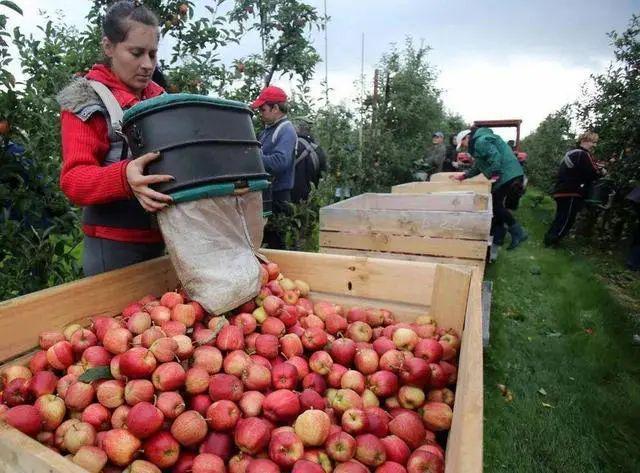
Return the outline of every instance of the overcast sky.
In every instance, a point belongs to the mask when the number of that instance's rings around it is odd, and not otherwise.
[[[607,31],[624,30],[632,14],[640,12],[640,0],[469,0],[326,0],[328,14],[331,18],[328,29],[328,69],[332,103],[349,102],[358,93],[354,83],[360,77],[362,33],[365,39],[364,69],[366,78],[370,81],[380,58],[395,42],[401,47],[407,36],[412,36],[417,44],[423,42],[432,48],[429,59],[439,72],[438,85],[442,89],[445,106],[470,121],[477,119],[522,118],[525,133],[533,130],[546,115],[580,96],[580,87],[592,73],[603,72],[613,57]],[[67,23],[81,26],[91,3],[87,0],[17,0],[26,12],[19,24],[25,29],[36,32],[35,26],[41,22],[37,9],[53,10],[63,9]],[[258,39],[249,37],[239,47],[227,48],[223,58],[229,61],[245,53],[258,51]],[[324,77],[324,64],[319,64],[312,88],[317,97],[321,96],[320,82]],[[324,60],[324,33],[313,32],[314,44]],[[213,4],[213,0],[196,0],[197,12],[204,11],[203,6]],[[324,0],[306,0],[322,13]],[[292,86],[286,80],[277,79],[273,82],[288,89]]]

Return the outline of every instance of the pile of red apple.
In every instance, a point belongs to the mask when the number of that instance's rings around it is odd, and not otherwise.
[[[263,473],[290,471],[297,473],[354,472],[444,472],[444,456],[435,434],[450,429],[454,394],[448,387],[456,383],[456,357],[460,342],[454,331],[438,328],[430,316],[421,316],[413,323],[396,323],[390,310],[354,307],[347,309],[326,301],[310,302],[308,283],[283,278],[276,263],[262,264],[262,288],[259,296],[224,317],[206,314],[200,305],[180,292],[167,292],[159,299],[151,295],[127,306],[119,317],[95,316],[90,328],[70,324],[62,331],[42,332],[39,341],[40,349],[25,366],[12,365],[2,372],[3,389],[0,419],[67,457],[90,472]]]

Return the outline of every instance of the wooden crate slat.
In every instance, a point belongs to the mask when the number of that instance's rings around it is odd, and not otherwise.
[[[338,231],[348,230],[362,232],[368,231],[389,232],[396,234],[427,236],[445,238],[480,239],[488,239],[491,216],[487,213],[432,211],[428,212],[410,211],[372,211],[352,209],[329,209],[325,208],[320,210],[320,229]]]
[[[413,261],[457,265],[477,266],[484,269],[485,264],[485,260],[473,259],[466,259],[454,257],[442,257],[423,255],[418,255],[403,253],[382,252],[374,251],[338,248],[324,247],[320,247],[319,252],[325,254],[332,254],[373,258]]]
[[[446,180],[448,181],[430,182],[416,182],[406,183],[394,186],[391,189],[392,194],[405,193],[432,193],[439,192],[462,191],[474,191],[482,193],[491,193],[491,185],[489,181],[485,182],[469,180],[461,181],[463,182],[457,181]]]
[[[0,473],[85,473],[87,471],[31,438],[0,421]]]
[[[477,193],[470,191],[462,191],[459,192],[423,193],[414,195],[396,194],[366,193],[323,207],[325,209],[353,209],[377,211],[392,211],[405,210],[428,211],[453,211],[462,212],[485,211],[489,209],[489,195]]]
[[[436,267],[432,265],[417,266],[408,261],[374,260],[364,257],[351,257],[345,256],[272,250],[264,253],[277,261],[282,272],[292,279],[301,279],[309,281],[315,291],[328,293],[345,294],[350,296],[430,306]]]
[[[320,230],[319,235],[319,245],[325,249],[332,248],[359,249],[370,251],[376,251],[436,256],[444,256],[485,260],[487,249],[487,241],[479,240],[450,239],[415,236],[396,235],[376,232],[358,233],[327,231]]]
[[[33,348],[41,331],[58,329],[73,322],[86,322],[88,316],[97,314],[116,315],[130,302],[149,293],[158,295],[170,288],[176,286],[176,278],[169,263],[161,259],[131,266],[120,271],[110,272],[43,290],[36,293],[0,302],[0,334],[11,339],[11,343],[0,343],[0,360],[5,360]],[[19,317],[15,312],[19,307]]]
[[[452,423],[452,427],[449,434],[446,452],[446,472],[481,472],[483,459],[483,366],[481,285],[476,275],[475,281],[470,285],[459,359],[459,366],[463,367],[458,372]]]

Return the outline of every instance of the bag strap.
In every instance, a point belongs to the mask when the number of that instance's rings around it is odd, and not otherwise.
[[[296,165],[303,160],[310,155],[315,175],[319,172],[320,165],[318,156],[316,151],[315,151],[318,145],[307,140],[301,137],[296,138],[300,144],[301,142],[305,149],[301,154],[295,161],[295,165]]]
[[[90,85],[100,98],[105,106],[109,115],[109,118],[112,128],[117,135],[122,136],[122,121],[124,113],[121,107],[112,92],[103,84],[97,81],[89,80]]]

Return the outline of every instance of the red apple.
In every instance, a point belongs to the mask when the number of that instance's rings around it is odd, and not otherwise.
[[[330,370],[326,377],[328,385],[333,388],[341,388],[341,380],[345,373],[349,371],[346,367],[337,363],[333,363]]]
[[[405,465],[411,453],[410,449],[404,441],[395,435],[390,435],[381,439],[382,444],[384,445],[387,458],[387,460],[399,463]]]
[[[220,371],[223,363],[223,356],[219,349],[211,346],[202,346],[195,348],[192,357],[192,366],[200,366],[206,369],[209,374],[214,374]]]
[[[360,394],[364,393],[366,380],[364,375],[360,371],[352,370],[347,370],[343,375],[340,380],[340,387],[344,389],[353,389],[356,393]]]
[[[291,468],[296,462],[298,460],[302,458],[304,451],[304,446],[301,440],[294,432],[286,431],[274,431],[271,437],[269,445],[269,457],[278,465],[285,468]]]
[[[298,381],[302,381],[309,373],[309,367],[307,361],[303,357],[299,356],[294,356],[287,360],[287,362],[295,366],[298,374]]]
[[[225,465],[223,459],[218,456],[214,454],[208,453],[201,453],[194,458],[192,463],[191,470],[192,473],[226,473]]]
[[[171,435],[182,445],[188,447],[194,446],[200,443],[205,437],[207,433],[207,423],[201,414],[192,410],[190,411],[186,411],[179,415],[173,422],[171,426]]]
[[[49,366],[47,359],[46,350],[37,351],[29,361],[28,367],[30,371],[34,374],[38,372],[48,370]]]
[[[293,364],[285,362],[275,366],[272,370],[272,385],[274,389],[295,389],[298,381],[298,373],[296,368]]]
[[[424,359],[428,363],[435,363],[439,362],[442,357],[443,351],[442,345],[437,341],[433,339],[426,339],[422,338],[416,345],[414,349],[414,356]]]
[[[266,396],[258,391],[247,391],[242,394],[241,400],[240,398],[239,402],[239,406],[243,413],[245,417],[254,417],[259,416],[262,411],[262,404]]]
[[[268,359],[274,359],[278,354],[279,343],[277,337],[273,335],[267,334],[261,334],[256,337],[255,345],[256,353]]]
[[[405,361],[400,370],[399,374],[403,383],[420,387],[424,387],[428,385],[431,377],[431,373],[430,366],[423,358],[413,357]]]
[[[406,465],[408,473],[444,473],[444,461],[435,454],[421,450],[416,450],[409,458]]]
[[[444,388],[447,384],[448,380],[448,376],[443,369],[438,363],[432,363],[428,365],[430,369],[429,384],[432,388],[436,389],[440,389]]]
[[[364,410],[360,409],[353,409],[348,409],[342,414],[341,423],[342,427],[344,431],[350,434],[356,435],[364,432],[368,430],[368,425],[367,416]]]
[[[133,337],[131,332],[125,328],[118,326],[107,330],[102,341],[104,348],[114,355],[124,353],[131,346]]]
[[[319,328],[312,327],[307,329],[306,328],[302,337],[302,343],[305,349],[312,351],[320,350],[326,345],[328,340],[326,332]]]
[[[312,353],[309,359],[309,366],[312,371],[321,375],[327,375],[329,372],[333,364],[333,361],[330,355],[325,351],[316,351]]]
[[[134,379],[126,383],[124,390],[124,398],[126,403],[131,406],[144,401],[150,402],[154,396],[154,387],[151,381],[144,379]]]
[[[178,362],[167,362],[159,365],[157,367],[153,372],[152,377],[152,381],[155,388],[160,391],[172,391],[182,387],[186,378],[186,373],[183,367]]]
[[[156,368],[157,364],[156,359],[152,352],[143,347],[134,347],[121,354],[119,361],[119,368],[121,376],[123,376],[129,379],[140,379],[150,377]]]
[[[141,444],[140,440],[127,430],[121,429],[113,429],[105,433],[103,444],[103,448],[109,459],[114,464],[120,466],[125,466],[131,463],[138,450],[140,449]]]
[[[228,431],[234,428],[240,417],[240,410],[234,402],[227,400],[219,400],[210,405],[207,411],[206,416],[209,427],[213,430],[218,431]]]
[[[54,430],[63,422],[66,411],[65,402],[60,398],[52,394],[44,394],[36,399],[34,406],[38,411],[42,424],[42,429],[49,431]]]
[[[280,389],[268,394],[263,401],[262,406],[264,416],[269,420],[276,422],[288,422],[294,420],[301,410],[300,402],[297,395],[292,391],[285,389]]]
[[[192,394],[200,394],[205,392],[208,390],[209,382],[209,375],[205,368],[201,367],[193,367],[186,371],[185,385],[185,389],[187,393]]]
[[[355,356],[356,352],[356,345],[354,341],[350,339],[346,338],[339,338],[331,344],[329,351],[332,358],[335,362],[340,364],[346,367],[350,366]]]
[[[227,399],[236,402],[240,400],[244,391],[242,381],[233,375],[219,373],[214,375],[210,378],[209,389],[209,396],[215,401],[223,399]]]
[[[63,341],[58,341],[47,350],[47,361],[54,369],[63,370],[69,367],[74,361],[74,357],[73,348],[70,342],[65,340]]]
[[[299,399],[300,405],[302,410],[315,409],[325,409],[325,402],[321,395],[315,391],[311,389],[306,389],[299,395]]]
[[[404,363],[405,359],[403,353],[398,350],[393,349],[388,351],[381,355],[379,365],[381,369],[393,372],[397,374],[400,370]]]
[[[148,402],[139,402],[128,411],[126,423],[127,429],[137,437],[141,439],[147,438],[159,431],[164,421],[164,414],[155,406]]]
[[[344,462],[348,461],[354,457],[356,448],[356,442],[353,436],[345,432],[339,432],[328,437],[326,444],[326,449],[329,456],[337,462]]]
[[[198,449],[199,453],[211,453],[220,457],[225,461],[228,461],[231,457],[235,450],[235,445],[232,437],[230,433],[212,432],[205,437],[205,439]]]
[[[423,389],[414,386],[406,385],[400,388],[398,392],[398,399],[400,404],[403,408],[412,409],[414,410],[423,405],[425,400],[425,394]]]
[[[302,381],[302,385],[304,389],[313,389],[322,395],[326,389],[326,382],[324,378],[320,374],[316,373],[308,373]]]
[[[364,322],[358,321],[352,323],[348,326],[346,334],[348,338],[352,339],[356,342],[369,342],[371,339],[373,334],[372,329],[369,325]]]
[[[242,331],[245,336],[255,332],[257,325],[256,320],[251,313],[240,313],[234,317],[232,323],[236,326],[241,327]]]
[[[427,402],[423,407],[423,412],[422,419],[426,428],[432,431],[445,431],[450,429],[451,425],[453,412],[449,405],[441,402]]]
[[[247,367],[242,374],[242,381],[246,390],[254,390],[263,391],[270,387],[272,381],[271,378],[271,374],[270,369],[261,364],[252,362]]]
[[[295,433],[299,436],[305,446],[319,446],[324,444],[328,436],[331,423],[329,416],[324,411],[318,410],[307,410],[300,414],[295,421],[294,426]]]
[[[177,462],[180,454],[180,445],[176,439],[172,436],[170,432],[163,430],[155,434],[145,441],[143,448],[145,458],[161,469],[171,468]]]
[[[241,451],[254,455],[262,451],[268,445],[271,435],[272,427],[265,419],[254,417],[244,419],[240,419],[237,424],[234,434],[235,443]]]
[[[359,461],[368,466],[378,466],[386,461],[386,452],[384,447],[380,440],[375,436],[371,434],[364,434],[356,436],[356,449],[355,458]]]
[[[33,397],[37,398],[45,394],[53,394],[56,390],[58,379],[56,375],[49,371],[38,371],[31,378],[26,381],[25,388],[29,390]]]
[[[367,417],[368,432],[380,438],[384,437],[388,434],[389,428],[388,426],[391,419],[390,414],[384,410],[378,407],[371,407],[364,410]]]
[[[96,438],[96,432],[94,428],[91,424],[84,422],[80,422],[73,425],[65,432],[62,443],[62,447],[74,455],[82,446],[91,446],[95,444]]]
[[[184,412],[186,407],[185,401],[179,393],[170,391],[162,392],[158,395],[156,405],[167,419],[174,419]]]
[[[399,350],[407,350],[412,351],[418,342],[419,338],[417,334],[412,329],[406,328],[401,327],[394,331],[392,339],[394,343]]]
[[[361,463],[353,459],[346,462],[338,464],[333,471],[335,473],[369,473],[370,470]]]
[[[70,409],[80,411],[87,407],[93,400],[96,392],[91,384],[80,382],[76,382],[69,386],[69,387],[64,398],[66,406]],[[113,383],[120,383],[114,380]]]
[[[155,356],[156,360],[161,363],[165,363],[174,360],[178,351],[178,342],[170,337],[161,337],[154,341],[149,348],[149,351]]]
[[[105,431],[110,429],[111,425],[111,412],[104,406],[98,403],[93,403],[86,407],[82,413],[81,417],[81,421],[91,424],[94,427],[96,431]]]
[[[354,359],[354,363],[357,370],[366,375],[371,374],[377,371],[379,363],[379,357],[376,351],[369,348],[357,349]]]
[[[397,436],[405,442],[411,449],[415,449],[422,444],[426,436],[426,432],[423,424],[419,416],[412,412],[403,412],[392,419],[389,423],[389,430],[392,434]]]
[[[242,328],[232,325],[226,325],[219,332],[216,339],[216,346],[221,350],[225,351],[240,350],[244,348],[244,338]]]
[[[75,454],[72,459],[73,462],[91,473],[99,473],[102,471],[108,460],[106,453],[100,448],[93,446],[82,446]]]
[[[398,377],[390,371],[382,370],[372,374],[367,377],[367,384],[369,389],[378,397],[387,397],[395,395],[398,390]]]

